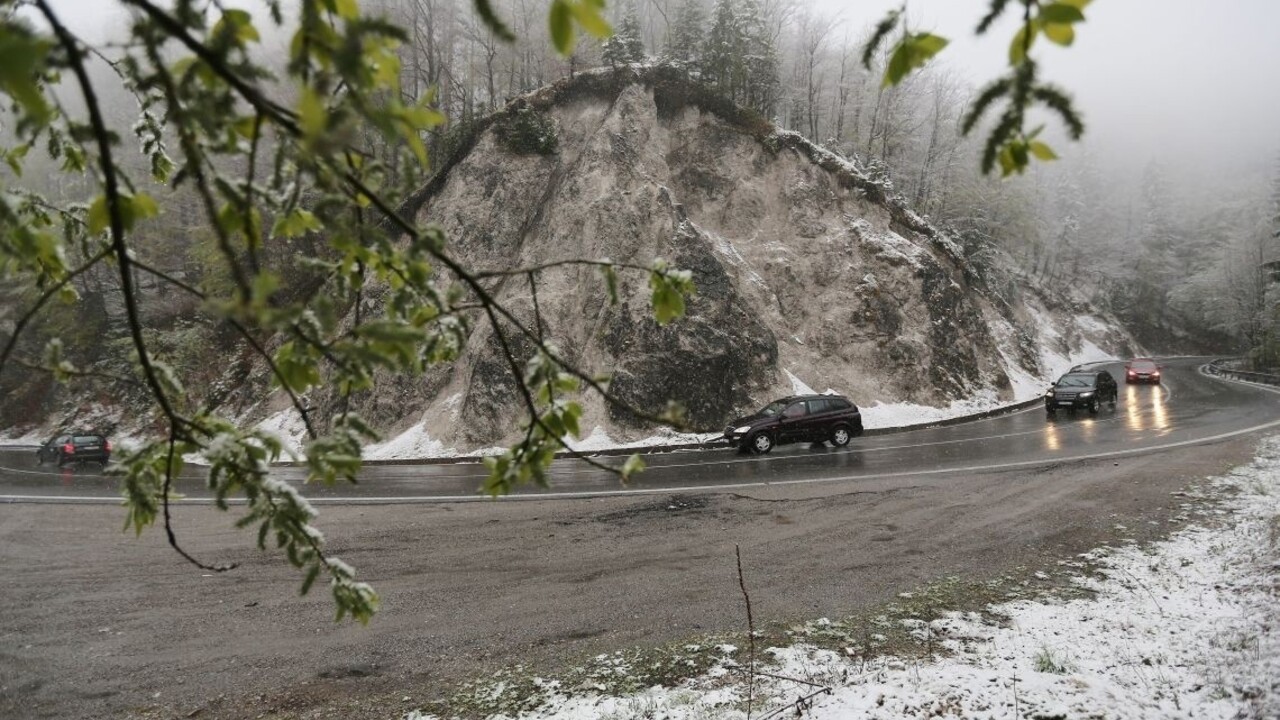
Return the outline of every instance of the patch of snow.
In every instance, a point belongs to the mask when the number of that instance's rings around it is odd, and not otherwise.
[[[875,233],[867,221],[860,218],[852,223],[853,227],[858,230],[862,243],[874,248],[876,256],[895,264],[904,264],[921,271],[931,258],[925,250],[894,232]]]
[[[38,445],[42,445],[50,437],[42,430],[37,428],[31,430],[23,435],[15,437],[0,437],[0,447],[8,447]]]
[[[785,374],[791,383],[793,390],[793,394],[798,395],[810,395],[817,394],[813,389],[801,380],[789,370],[784,369]]]
[[[710,239],[715,250],[729,260],[730,264],[744,269],[749,281],[762,288],[767,288],[767,284],[761,276],[753,269],[731,241],[717,234],[700,227],[690,221],[686,220],[686,222],[698,232]]]
[[[257,424],[256,429],[273,435],[281,440],[285,453],[295,456],[300,456],[303,452],[303,448],[307,440],[306,426],[296,409],[290,406],[266,418]]]
[[[1112,328],[1095,315],[1082,314],[1075,316],[1074,320],[1078,327],[1083,331],[1100,335],[1105,335],[1111,332]]]
[[[379,443],[364,446],[363,455],[365,459],[374,459],[378,460],[432,457],[454,457],[458,454],[454,449],[445,447],[443,443],[431,437],[426,428],[424,420],[416,424],[397,436]]]
[[[1147,547],[1128,546],[1089,553],[1101,572],[1074,581],[1094,594],[1089,599],[1012,602],[988,608],[1004,621],[988,620],[978,613],[955,613],[915,628],[947,652],[860,660],[851,655],[801,644],[764,650],[773,663],[753,680],[753,717],[802,715],[808,720],[928,718],[1067,719],[1106,718],[1120,720],[1280,717],[1280,608],[1275,601],[1275,571],[1280,565],[1280,551],[1272,530],[1280,519],[1280,437],[1271,437],[1252,464],[1210,481],[1222,499],[1221,523],[1189,527]],[[673,688],[651,687],[628,695],[570,694],[552,687],[539,708],[518,713],[518,720],[635,720],[658,717],[674,720],[743,720],[748,691],[741,673],[727,673],[726,668],[741,668],[744,656],[722,651],[725,656],[709,673]],[[410,710],[404,720],[438,720],[435,715]],[[802,714],[794,708],[796,698],[811,695]]]
[[[682,433],[666,428],[661,429],[657,434],[640,440],[625,442],[619,442],[612,439],[603,428],[596,426],[589,435],[580,440],[567,435],[563,440],[572,449],[578,452],[595,452],[612,449],[643,448],[679,444],[690,444],[707,442],[721,437],[720,433]]]
[[[995,390],[987,390],[972,398],[954,401],[949,406],[943,407],[924,406],[912,403],[885,403],[877,402],[873,405],[860,407],[864,427],[869,429],[900,427],[936,422],[998,409],[1008,404],[999,398]]]

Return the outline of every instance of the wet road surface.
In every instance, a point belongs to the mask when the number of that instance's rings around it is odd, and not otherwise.
[[[523,486],[510,499],[540,499],[650,493],[727,491],[759,486],[843,483],[1057,465],[1090,459],[1133,456],[1222,439],[1280,425],[1280,392],[1205,376],[1198,371],[1205,358],[1164,360],[1165,378],[1163,385],[1125,385],[1121,363],[1103,365],[1120,383],[1119,401],[1097,413],[1062,411],[1049,418],[1041,406],[1008,415],[957,425],[858,438],[844,449],[800,444],[779,447],[767,456],[744,456],[729,448],[645,455],[648,469],[624,487],[615,476],[572,459],[557,460],[550,471],[550,487]],[[382,465],[365,467],[357,485],[306,486],[307,496],[318,504],[453,502],[487,499],[478,492],[487,471],[477,461],[442,465]],[[0,449],[0,502],[119,502],[115,480],[94,466],[62,469],[36,465],[32,450]],[[176,487],[188,503],[207,502],[200,468],[189,467]],[[274,472],[295,484],[303,482],[302,468],[279,467]],[[599,462],[620,467],[624,457],[603,457]]]

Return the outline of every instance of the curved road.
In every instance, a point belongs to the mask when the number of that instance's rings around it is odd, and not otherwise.
[[[970,423],[859,438],[843,449],[802,445],[784,446],[763,457],[742,456],[730,449],[677,452],[645,456],[648,469],[624,487],[616,477],[573,459],[558,460],[550,469],[550,487],[523,486],[510,499],[540,499],[652,493],[728,491],[761,486],[865,481],[1046,466],[1090,459],[1130,456],[1223,439],[1280,425],[1280,393],[1202,375],[1198,370],[1204,359],[1186,358],[1167,360],[1164,385],[1125,385],[1120,363],[1104,365],[1120,382],[1120,398],[1114,409],[1106,407],[1098,414],[1062,412],[1048,419],[1041,407]],[[441,465],[385,465],[365,467],[357,485],[307,486],[304,492],[317,504],[437,503],[488,499],[476,492],[487,472],[478,462]],[[0,502],[119,502],[115,480],[94,468],[60,469],[36,466],[31,450],[0,450]],[[208,502],[199,468],[188,468],[178,486],[187,503]],[[282,477],[299,484],[304,474],[300,468],[280,467],[275,471]],[[620,466],[624,459],[609,456],[600,461]]]
[[[576,461],[556,462],[550,489],[522,488],[517,502],[471,503],[484,470],[476,464],[370,467],[360,485],[306,490],[326,507],[321,521],[331,551],[352,563],[383,597],[383,608],[369,627],[335,624],[326,592],[297,596],[299,577],[276,553],[259,551],[228,515],[198,507],[198,469],[181,489],[194,497],[173,513],[183,547],[208,563],[238,563],[241,569],[218,574],[195,569],[170,549],[163,532],[123,533],[114,480],[91,470],[57,473],[34,465],[31,450],[0,450],[0,566],[11,581],[0,584],[0,718],[133,718],[190,717],[247,720],[268,716],[385,720],[516,661],[543,673],[628,646],[656,646],[740,630],[744,622],[735,558],[740,552],[757,622],[779,627],[819,617],[869,620],[902,597],[942,578],[959,583],[941,607],[975,611],[1013,589],[1070,582],[1071,558],[1107,544],[1157,539],[1195,515],[1202,480],[1252,459],[1261,431],[1280,426],[1280,392],[1199,375],[1197,359],[1169,360],[1165,387],[1123,386],[1117,408],[1047,420],[1042,408],[948,427],[859,438],[845,451],[791,445],[760,459],[726,450],[649,455],[650,468],[629,487]]]

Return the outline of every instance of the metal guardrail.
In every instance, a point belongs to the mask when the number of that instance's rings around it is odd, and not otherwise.
[[[1206,371],[1210,374],[1221,377],[1238,380],[1276,386],[1280,386],[1280,375],[1240,370],[1232,366],[1238,363],[1238,359],[1229,358],[1211,361],[1206,367]]]

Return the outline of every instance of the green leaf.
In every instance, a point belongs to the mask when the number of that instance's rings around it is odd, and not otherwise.
[[[322,222],[311,212],[297,207],[291,212],[278,218],[272,227],[272,236],[293,238],[309,232],[322,230],[323,226]]]
[[[1061,46],[1069,46],[1074,42],[1075,32],[1073,26],[1069,24],[1049,23],[1043,25],[1043,30],[1047,38],[1051,41]]]
[[[1026,59],[1029,48],[1034,44],[1035,38],[1038,33],[1039,27],[1035,22],[1030,25],[1030,36],[1028,40],[1028,24],[1023,24],[1015,35],[1009,50],[1009,57],[1010,65],[1016,66],[1022,64]]]
[[[5,161],[17,177],[21,177],[23,170],[22,161],[27,154],[30,148],[30,144],[21,144],[3,153]]]
[[[1016,168],[1016,164],[1011,150],[1011,146],[1007,145],[1000,150],[998,157],[1002,172],[1002,177],[1006,177],[1014,172]]]
[[[356,18],[359,14],[358,4],[357,0],[329,0],[329,4],[332,11],[345,20],[351,20]]]
[[[46,99],[38,80],[47,67],[47,58],[52,46],[50,42],[36,35],[26,27],[7,17],[0,27],[0,91],[9,95],[38,126],[45,126],[54,117],[52,108]]]
[[[298,111],[301,128],[305,137],[309,140],[314,140],[324,133],[328,123],[327,112],[323,101],[313,88],[304,85],[299,102]]]
[[[1070,24],[1086,20],[1081,9],[1065,2],[1055,2],[1041,7],[1039,15],[1040,20],[1047,24]]]
[[[923,67],[939,52],[947,46],[949,42],[946,38],[928,33],[919,33],[906,36],[896,46],[886,70],[882,86],[896,85],[912,71]]]
[[[632,476],[643,471],[646,466],[644,462],[638,454],[632,454],[625,462],[621,470],[621,475],[624,482],[629,481]]]
[[[157,216],[159,212],[158,205],[152,197],[144,193],[138,193],[131,196],[126,195],[122,197],[123,203],[127,208],[126,213],[126,227],[131,228],[136,221],[148,219]]]
[[[491,0],[473,0],[474,8],[484,23],[497,37],[506,42],[512,42],[517,38],[496,14],[492,7]]]
[[[619,300],[617,282],[617,274],[614,265],[607,265],[602,268],[611,305],[616,305]]]
[[[913,41],[916,53],[923,56],[921,63],[935,55],[947,46],[949,42],[946,38],[928,33],[915,34]]]
[[[321,567],[318,563],[312,565],[308,570],[301,586],[299,594],[304,596],[308,594],[312,586],[320,573]]]
[[[87,219],[89,234],[94,235],[101,233],[107,228],[110,222],[110,217],[107,208],[107,203],[105,195],[99,195],[94,200],[89,207]]]
[[[1029,150],[1036,158],[1042,161],[1050,161],[1057,160],[1058,156],[1054,152],[1048,145],[1041,141],[1033,141],[1029,142]]]
[[[572,53],[575,41],[572,23],[572,12],[566,0],[554,0],[549,12],[548,20],[550,32],[554,47],[562,56],[567,56]]]
[[[215,36],[229,29],[233,37],[241,44],[260,41],[260,35],[252,22],[252,18],[249,12],[236,9],[226,9],[212,31]]]
[[[905,39],[897,44],[892,54],[883,78],[882,86],[886,87],[898,84],[910,71],[910,51]]]
[[[570,6],[579,25],[590,34],[598,38],[603,39],[610,37],[613,33],[613,29],[599,11],[604,7],[591,2],[583,1],[574,3]]]

